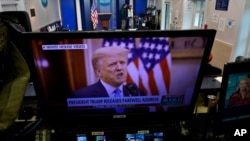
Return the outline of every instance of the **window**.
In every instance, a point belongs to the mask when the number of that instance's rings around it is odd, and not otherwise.
[[[199,29],[203,28],[204,22],[204,18],[205,4],[205,0],[194,0],[194,4],[193,19],[193,28],[198,29]]]

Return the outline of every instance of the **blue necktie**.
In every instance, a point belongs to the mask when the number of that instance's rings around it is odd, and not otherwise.
[[[121,92],[121,90],[117,88],[117,89],[114,90],[114,97],[122,97]],[[120,107],[116,108],[116,112],[120,114],[124,113],[124,108],[118,108]]]
[[[121,97],[121,90],[117,88],[117,89],[114,90],[114,97]]]

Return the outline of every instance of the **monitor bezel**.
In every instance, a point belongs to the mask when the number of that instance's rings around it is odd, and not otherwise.
[[[222,78],[221,87],[218,100],[218,108],[215,120],[216,130],[215,130],[217,133],[218,134],[229,132],[234,132],[236,128],[242,128],[249,127],[249,125],[250,117],[242,118],[240,117],[244,115],[233,116],[235,117],[224,117],[225,114],[229,114],[228,108],[225,107],[225,102],[227,95],[227,90],[229,78],[230,75],[235,74],[233,75],[242,74],[250,74],[250,67],[246,67],[249,66],[250,66],[250,61],[243,61],[239,62],[228,62],[224,64],[223,73]],[[243,107],[244,105],[240,106],[231,107],[235,109],[230,109],[232,110],[236,110]],[[250,105],[245,105],[249,107],[250,107]]]
[[[96,122],[97,125],[101,123],[101,121],[112,120],[112,122],[117,122],[118,125],[122,120],[125,124],[131,122],[131,120],[136,121],[141,123],[150,122],[158,124],[160,122],[167,122],[173,120],[181,120],[190,119],[192,116],[201,84],[204,73],[205,65],[206,65],[212,48],[216,33],[216,30],[212,29],[206,30],[196,29],[198,30],[149,30],[127,31],[76,31],[48,32],[22,32],[22,39],[25,45],[29,47],[29,39],[60,39],[65,38],[72,39],[81,37],[82,38],[94,38],[107,37],[111,38],[118,37],[165,37],[192,37],[197,36],[207,37],[207,41],[204,52],[203,58],[202,58],[200,71],[196,83],[193,97],[191,103],[186,112],[175,112],[153,113],[142,113],[119,115],[113,115],[108,114],[96,115],[84,115],[80,113],[77,113],[77,116],[74,114],[68,112],[66,107],[62,110],[51,110],[51,107],[47,107],[45,99],[42,94],[39,93],[40,86],[36,85],[38,80],[35,71],[35,66],[33,61],[32,63],[32,54],[28,49],[29,62],[28,62],[31,72],[32,77],[38,100],[40,106],[39,108],[41,116],[42,116],[49,121],[54,123],[58,122],[58,124],[64,121],[83,121],[87,124],[89,120],[93,121],[97,118],[100,122]]]

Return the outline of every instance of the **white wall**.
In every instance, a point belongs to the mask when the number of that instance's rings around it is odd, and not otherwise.
[[[40,31],[40,28],[45,26],[56,21],[61,20],[60,11],[59,0],[48,0],[48,4],[47,7],[43,7],[40,0],[0,0],[0,12],[3,11],[27,11],[29,14],[30,16],[30,9],[35,9],[35,12],[36,16],[30,18],[32,29],[32,31]]]
[[[3,11],[12,11],[21,10],[25,10],[24,1],[25,0],[0,0],[0,12]]]
[[[207,7],[206,19],[208,26],[208,28],[216,29],[217,31],[216,39],[220,40],[224,42],[232,45],[232,52],[231,52],[229,61],[234,61],[237,56],[247,56],[246,52],[247,52],[248,45],[247,47],[247,42],[249,39],[249,32],[250,24],[249,15],[250,1],[248,0],[230,0],[229,3],[228,10],[226,11],[215,10],[215,0],[208,0]],[[232,26],[228,26],[228,21],[232,21]]]
[[[240,23],[241,19],[242,9],[243,11],[242,2],[243,4],[245,0],[239,0],[235,1],[233,0],[229,1],[228,11],[215,10],[215,0],[208,0],[207,2],[208,10],[206,14],[206,19],[208,26],[208,28],[217,29],[217,34],[216,38],[222,40],[231,44],[234,44],[235,42],[236,37],[239,30]],[[234,21],[234,25],[230,28],[231,27],[226,26],[226,24],[228,20],[232,20]]]
[[[245,3],[242,3],[243,6],[241,7],[245,7],[243,9],[243,14],[240,16],[242,17],[239,23],[240,23],[239,28],[239,33],[236,38],[236,42],[235,47],[233,51],[232,56],[234,59],[237,56],[241,56],[248,57],[249,59],[250,55],[250,22],[250,2],[249,0],[245,0]]]
[[[229,49],[220,53],[228,53],[223,55],[224,59],[219,56],[214,56],[220,63],[224,63],[232,61],[238,56],[250,57],[250,40],[249,42],[250,34],[250,17],[249,19],[250,11],[250,0],[229,0],[228,11],[216,10],[215,9],[216,0],[206,0],[206,4],[205,17],[204,21],[208,25],[208,29],[217,29],[216,40],[223,43],[223,44],[213,46],[213,52],[218,52],[214,55],[219,55],[221,50],[219,47],[224,44],[227,45],[222,49]],[[191,15],[192,13],[192,8],[190,4],[193,1],[187,0],[159,0],[162,4],[162,10],[165,11],[165,2],[171,2],[171,19],[173,23],[173,17],[178,17],[178,26],[177,24],[178,29],[188,29],[192,27],[190,24],[193,22],[189,21],[193,19]],[[163,12],[162,12],[161,19],[161,30],[164,26],[165,16]],[[233,21],[231,26],[228,25],[229,21]],[[220,60],[227,61],[225,62],[220,62]],[[224,64],[220,64],[221,67]]]
[[[34,8],[35,10],[36,16],[34,17],[30,17],[30,19],[32,26],[32,30],[35,31],[39,31],[41,27],[43,27],[47,25],[56,21],[61,20],[60,13],[59,9],[60,11],[59,1],[57,0],[48,0],[48,4],[47,7],[43,7],[40,1],[41,0],[26,0],[26,3],[25,3],[27,11],[28,12],[30,13],[30,9]]]

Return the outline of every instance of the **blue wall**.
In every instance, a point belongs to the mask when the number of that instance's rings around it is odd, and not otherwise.
[[[92,0],[80,0],[81,5],[81,9],[82,23],[82,29],[85,30],[92,30],[92,26],[90,18],[90,12],[91,8]]]
[[[68,28],[71,30],[77,30],[77,25],[76,12],[75,1],[73,0],[61,0],[61,6],[62,22],[64,28],[70,27]]]
[[[145,9],[147,6],[147,0],[134,0],[134,11],[135,15],[139,16],[144,13],[146,12]]]

